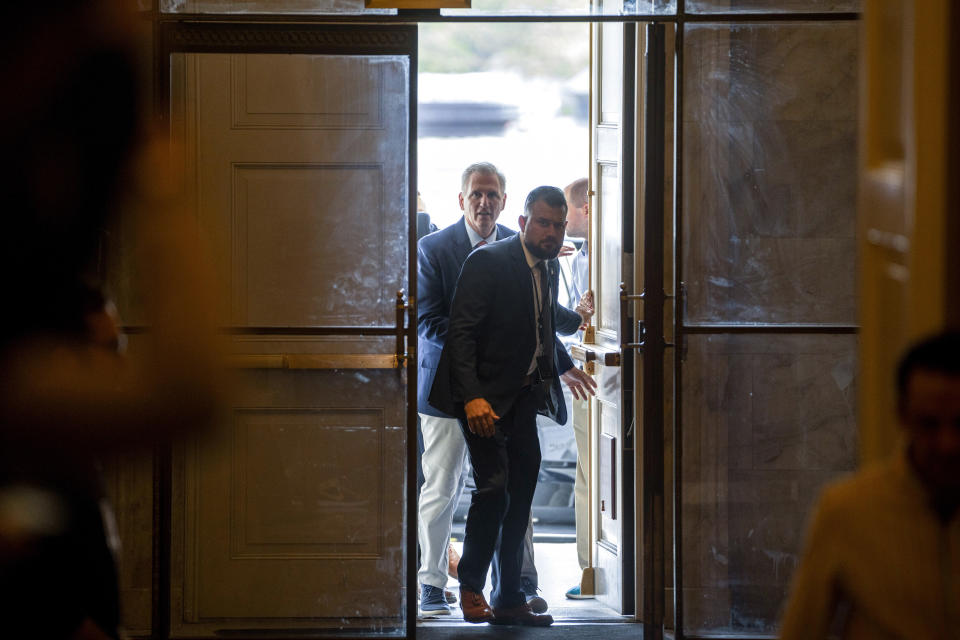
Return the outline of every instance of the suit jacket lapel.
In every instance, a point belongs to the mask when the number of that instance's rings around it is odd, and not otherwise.
[[[458,230],[456,235],[455,250],[455,256],[459,265],[463,264],[472,249],[469,237],[466,230],[466,225],[465,218],[461,217],[458,226]]]
[[[522,299],[521,304],[527,311],[528,326],[532,326],[536,330],[536,319],[534,315],[533,301],[534,297],[532,273],[525,256],[521,242],[520,234],[516,234],[510,238],[511,246],[511,255],[513,258],[518,281],[520,285]]]

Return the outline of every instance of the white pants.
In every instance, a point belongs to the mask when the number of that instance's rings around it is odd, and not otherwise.
[[[420,413],[421,427],[424,449],[421,459],[424,481],[420,491],[418,506],[418,540],[420,551],[419,583],[441,588],[447,584],[448,559],[447,550],[451,535],[453,514],[464,486],[464,468],[468,459],[466,443],[457,419],[432,416]],[[531,581],[535,587],[538,582],[538,575],[535,567],[531,517],[525,536],[521,576]]]
[[[463,472],[467,457],[466,443],[457,420],[427,415],[420,413],[424,450],[421,459],[424,481],[420,494],[418,508],[418,540],[420,548],[420,565],[418,577],[420,583],[442,588],[447,584],[448,557],[447,552],[451,534],[453,514],[463,487]]]
[[[590,544],[588,526],[588,495],[587,474],[589,442],[588,423],[589,400],[581,400],[573,399],[571,411],[577,451],[576,473],[574,487],[576,539],[578,562],[581,570],[590,566]]]

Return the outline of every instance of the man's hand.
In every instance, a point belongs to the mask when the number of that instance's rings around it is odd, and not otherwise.
[[[590,322],[595,311],[594,306],[594,298],[592,290],[588,290],[581,298],[576,306],[575,311],[580,315],[582,320],[581,329],[585,328]]]
[[[591,376],[575,366],[570,369],[561,375],[561,378],[571,391],[574,398],[580,400],[586,400],[588,395],[596,395],[597,382]]]
[[[464,408],[467,420],[469,430],[476,435],[483,437],[492,437],[495,432],[494,422],[500,418],[492,409],[489,403],[484,398],[476,398],[465,403]]]
[[[561,245],[559,252],[558,257],[564,257],[572,255],[576,252],[576,248],[572,246],[563,244],[565,245]]]

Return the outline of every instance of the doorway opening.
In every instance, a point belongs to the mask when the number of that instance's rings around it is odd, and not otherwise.
[[[457,23],[424,23],[419,26],[417,177],[420,213],[429,214],[430,228],[418,228],[418,234],[456,224],[462,215],[458,202],[462,170],[476,162],[491,162],[505,175],[507,202],[497,222],[516,231],[527,192],[542,184],[564,187],[590,174],[590,24],[577,22]],[[540,415],[538,425],[542,462],[532,509],[534,553],[540,596],[549,604],[548,612],[559,620],[622,619],[619,613],[591,598],[569,599],[565,594],[582,580],[578,559],[574,491],[578,451],[571,419],[562,426]],[[571,254],[560,258],[559,304],[573,308],[577,301],[574,290],[572,260],[586,238],[568,236],[565,241]],[[464,471],[465,486],[454,512],[451,544],[458,553],[462,551],[463,534],[473,481],[469,468]],[[424,624],[462,624],[461,610],[454,604],[451,616],[420,616]],[[560,338],[571,345],[580,342],[579,334]],[[570,417],[573,398],[564,388]],[[457,582],[451,578],[446,588],[456,593]]]

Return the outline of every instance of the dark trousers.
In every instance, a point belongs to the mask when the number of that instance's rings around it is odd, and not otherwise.
[[[509,411],[497,422],[494,437],[485,438],[472,434],[465,421],[459,421],[466,439],[476,485],[467,518],[463,551],[458,570],[460,584],[476,592],[482,592],[492,561],[494,574],[491,606],[498,608],[518,607],[526,602],[521,583],[523,544],[540,466],[541,456],[536,424],[537,401],[533,392],[527,387],[520,394]],[[495,558],[498,539],[500,546]]]

